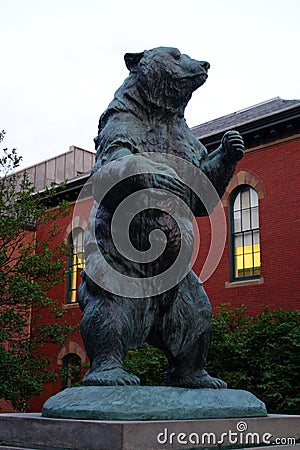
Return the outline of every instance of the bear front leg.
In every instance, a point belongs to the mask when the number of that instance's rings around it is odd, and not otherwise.
[[[220,199],[223,195],[227,186],[231,179],[235,170],[238,161],[243,157],[244,149],[244,142],[239,132],[233,130],[225,133],[222,139],[221,144],[217,149],[205,157],[201,162],[200,168],[212,184]],[[205,216],[211,213],[216,205],[217,196],[211,194],[211,202],[204,206],[199,198],[193,195],[192,210],[197,217]],[[203,188],[208,190],[207,183],[203,179]]]
[[[229,182],[234,172],[237,162],[243,157],[244,151],[244,142],[239,132],[232,130],[225,133],[222,139],[221,144],[215,151],[209,154],[207,159],[202,163],[201,169],[210,180],[217,191],[221,199]]]

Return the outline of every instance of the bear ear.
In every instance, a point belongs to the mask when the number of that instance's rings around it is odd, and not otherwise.
[[[125,63],[128,70],[131,71],[136,67],[144,55],[144,52],[139,52],[141,53],[126,53],[124,56]]]

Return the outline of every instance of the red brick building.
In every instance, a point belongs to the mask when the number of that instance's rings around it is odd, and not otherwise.
[[[271,100],[235,113],[195,127],[192,131],[206,146],[209,151],[216,148],[224,131],[235,128],[243,135],[246,149],[244,158],[238,163],[235,173],[222,199],[228,226],[227,238],[223,254],[215,273],[205,284],[206,289],[213,306],[223,303],[229,303],[234,307],[244,304],[250,314],[254,314],[260,311],[265,305],[272,309],[277,308],[295,309],[300,307],[300,285],[298,276],[300,264],[299,245],[299,194],[300,172],[300,100],[283,100],[277,97]],[[201,236],[209,234],[208,219],[199,219]],[[202,262],[199,258],[194,266],[197,273]]]
[[[212,276],[205,281],[204,285],[214,309],[221,303],[229,303],[234,307],[245,305],[250,314],[256,314],[264,307],[294,309],[299,307],[299,250],[297,237],[299,224],[300,136],[300,100],[283,100],[279,97],[192,128],[192,132],[212,152],[219,144],[222,136],[227,130],[236,129],[242,134],[246,147],[245,156],[240,162],[222,200],[227,226],[225,247]],[[70,247],[68,265],[71,271],[65,282],[53,289],[51,295],[61,303],[66,311],[65,318],[72,324],[79,324],[81,316],[77,301],[76,289],[80,281],[79,273],[84,263],[82,240],[87,223],[87,212],[93,202],[88,187],[81,201],[76,204],[75,215],[61,219],[62,233],[56,237],[58,242],[64,240]],[[41,164],[37,175],[36,167],[30,168],[34,182],[40,191],[50,180],[57,182],[69,177],[65,191],[59,193],[71,202],[72,210],[84,184],[88,179],[88,173],[93,164],[94,154],[72,146],[70,152]],[[44,351],[53,358],[53,367],[66,369],[65,374],[78,364],[88,363],[80,335],[76,332],[60,349],[49,345]],[[199,218],[198,222],[200,234],[200,250],[194,266],[196,273],[200,274],[210,247],[211,227],[209,218]],[[30,411],[39,411],[46,399],[68,385],[68,376],[53,384],[45,386],[45,393],[32,401]],[[57,198],[53,198],[54,206]]]

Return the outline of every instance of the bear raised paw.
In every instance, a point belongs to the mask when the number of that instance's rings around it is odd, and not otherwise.
[[[233,174],[238,160],[243,156],[244,144],[239,132],[229,131],[224,135],[219,147],[211,153],[193,136],[184,119],[184,110],[194,91],[206,81],[210,63],[192,59],[175,48],[161,47],[139,53],[126,53],[125,62],[130,73],[99,120],[98,135],[95,139],[96,160],[92,173],[94,203],[85,236],[86,265],[79,290],[79,301],[82,312],[81,332],[91,366],[83,381],[87,385],[107,385],[138,384],[138,378],[124,371],[123,362],[128,350],[139,348],[145,341],[163,350],[168,358],[169,366],[165,375],[165,383],[169,385],[196,388],[226,388],[226,383],[207,374],[205,366],[211,338],[211,306],[200,280],[189,267],[193,245],[193,216],[209,215],[224,192]],[[204,176],[200,189],[204,192],[211,184],[219,195],[205,204],[186,183],[187,177],[194,178],[193,171],[186,170],[186,163]],[[151,282],[176,262],[182,246],[188,249],[171,285],[168,276],[161,282]],[[127,222],[132,205],[138,208],[127,228]],[[110,273],[110,267],[128,282],[128,286]],[[120,210],[118,206],[132,197],[130,205]],[[183,163],[168,164],[173,157]],[[115,236],[120,238],[119,248],[115,244]],[[125,245],[127,234],[131,245]],[[135,252],[145,256],[140,260]],[[174,210],[178,219],[173,218]]]

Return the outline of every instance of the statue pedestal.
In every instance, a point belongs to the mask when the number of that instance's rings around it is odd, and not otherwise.
[[[47,400],[44,405],[42,414],[0,414],[0,449],[19,449],[68,450],[143,450],[229,448],[233,447],[241,448],[264,447],[273,443],[284,446],[291,445],[296,450],[295,442],[300,438],[300,416],[267,415],[265,405],[253,395],[246,391],[223,389],[219,390],[209,389],[191,389],[157,386],[85,386],[81,387],[66,389]]]
[[[21,449],[64,450],[68,449],[77,450],[144,450],[220,448],[232,447],[247,448],[254,448],[257,444],[270,450],[274,448],[266,445],[277,444],[276,449],[293,450],[299,450],[300,446],[293,443],[300,439],[300,416],[272,415],[266,417],[223,419],[184,420],[158,421],[106,421],[63,419],[46,418],[38,414],[0,414],[0,449]]]
[[[45,402],[42,413],[43,417],[97,420],[139,421],[174,420],[188,420],[212,418],[259,417],[268,415],[264,403],[249,392],[241,390],[221,389],[193,389],[159,386],[83,386],[63,390]]]

